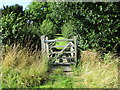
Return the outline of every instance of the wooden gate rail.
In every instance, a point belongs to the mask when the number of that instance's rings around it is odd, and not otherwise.
[[[68,54],[69,53],[75,53],[75,51],[65,51],[64,53]],[[59,53],[61,52],[51,52],[51,54],[54,54]]]
[[[64,41],[74,41],[74,39],[55,39],[53,40],[46,40],[43,42],[51,42]]]

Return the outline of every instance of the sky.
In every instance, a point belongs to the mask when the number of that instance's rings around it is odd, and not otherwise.
[[[15,4],[18,4],[23,6],[23,11],[30,4],[31,1],[33,1],[33,0],[0,0],[0,8],[3,8],[3,5],[5,5],[5,6],[7,5],[10,6],[10,5],[15,5]],[[120,0],[109,0],[109,1],[120,1]],[[83,0],[83,1],[90,1],[90,0]],[[55,0],[50,0],[50,1],[55,1]],[[61,1],[61,0],[56,0],[56,1]],[[43,0],[43,1],[46,1],[46,0]],[[69,1],[72,1],[72,0],[69,0]],[[96,1],[99,1],[99,0],[96,0]],[[42,0],[41,0],[42,1]]]
[[[23,10],[29,5],[32,0],[0,0],[0,8],[3,8],[3,4],[5,7],[6,5],[10,6],[13,5],[18,4],[23,6]]]

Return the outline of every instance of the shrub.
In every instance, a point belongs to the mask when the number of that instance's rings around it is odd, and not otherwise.
[[[66,23],[61,27],[63,36],[66,38],[71,38],[71,37],[76,35],[77,27],[75,24],[75,21],[70,20],[70,21]]]
[[[56,34],[57,33],[56,26],[52,21],[49,20],[51,19],[45,19],[42,23],[42,25],[40,27],[41,33],[45,35],[50,37],[51,39],[52,37],[52,36]]]
[[[22,45],[21,46],[25,47],[28,43],[29,44],[28,47],[30,48],[32,47],[33,49],[38,48],[40,48],[40,38],[41,34],[39,28],[38,30],[38,26],[30,24],[30,25],[27,23],[25,18],[23,17],[18,17],[20,16],[16,17],[15,14],[16,13],[9,13],[11,14],[7,14],[7,15],[2,17],[1,21],[2,25],[1,24],[2,32],[3,44],[6,45],[10,45],[14,43],[18,43]]]
[[[72,2],[60,2],[58,3],[54,3],[50,6],[52,10],[50,18],[52,18],[58,25],[63,31],[62,32],[64,36],[68,38],[74,35],[76,35],[78,36],[79,44],[79,48],[82,50],[93,49],[107,51],[119,51],[120,42],[119,41],[120,37],[119,30],[120,26],[119,17],[120,10],[119,12],[119,3],[115,3],[109,2],[111,3],[105,2],[99,3],[95,3],[89,2],[91,3]]]

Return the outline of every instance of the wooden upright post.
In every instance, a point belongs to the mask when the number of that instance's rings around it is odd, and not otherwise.
[[[77,38],[78,37],[74,36],[74,40],[75,50],[75,63],[77,63]]]
[[[45,36],[43,34],[41,37],[41,50],[43,55],[45,52],[45,41],[44,43],[45,39]]]
[[[46,51],[48,59],[49,59],[49,46],[47,41],[46,43]],[[48,37],[46,37],[46,40],[48,40]]]

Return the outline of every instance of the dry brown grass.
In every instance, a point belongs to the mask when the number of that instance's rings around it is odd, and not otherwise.
[[[98,53],[94,51],[88,50],[86,51],[82,51],[81,54],[81,61],[83,65],[89,62],[92,66],[93,65],[97,62],[99,61],[99,57],[100,57]]]
[[[81,87],[88,88],[118,88],[118,68],[117,64],[118,62],[118,58],[116,59],[112,59],[112,56],[110,55],[108,55],[106,59],[104,59],[100,60],[100,56],[99,53],[93,51],[87,50],[89,51],[85,51],[81,52],[81,56],[82,66],[80,68],[81,71],[79,73],[77,77],[75,85],[77,85],[74,87],[81,88]],[[99,62],[103,60],[104,60],[103,62]]]
[[[45,77],[45,76],[47,69],[48,65],[47,67],[47,59],[45,56],[43,59],[40,51],[31,52],[28,50],[24,48],[20,48],[19,46],[16,47],[9,47],[5,53],[3,54],[5,55],[0,67],[2,68],[2,74],[3,74],[2,78],[4,83],[2,84],[4,88],[5,87],[14,87],[19,86],[16,88],[20,87],[18,88],[22,87],[35,85],[40,84],[40,80],[44,77]],[[17,81],[13,81],[11,80],[13,77],[20,80]]]

